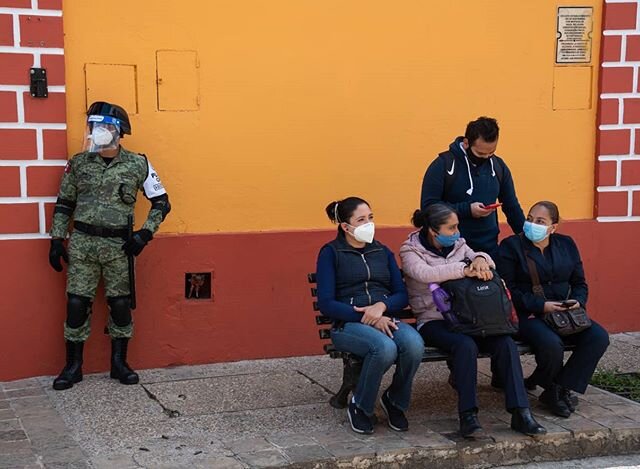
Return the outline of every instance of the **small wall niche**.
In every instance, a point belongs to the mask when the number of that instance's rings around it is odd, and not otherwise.
[[[210,300],[213,298],[212,289],[212,272],[189,272],[185,274],[185,299],[197,301],[198,300]]]

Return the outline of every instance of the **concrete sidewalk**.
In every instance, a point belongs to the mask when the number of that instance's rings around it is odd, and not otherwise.
[[[359,436],[349,429],[345,411],[332,409],[326,401],[340,385],[342,362],[319,356],[284,359],[252,361],[140,371],[141,385],[123,386],[103,374],[90,375],[69,391],[56,392],[51,389],[51,376],[3,383],[0,390],[0,467],[128,468],[147,467],[177,468],[186,467],[229,468],[282,466],[299,467],[483,467],[601,455],[640,452],[640,405],[591,387],[582,398],[577,412],[569,419],[556,418],[541,409],[533,394],[531,400],[535,415],[550,433],[536,440],[511,432],[501,393],[489,387],[488,360],[481,360],[479,380],[480,418],[490,437],[477,442],[459,439],[455,394],[447,384],[448,371],[444,363],[422,364],[415,381],[409,431],[401,434],[388,430],[383,413],[378,409],[379,423],[373,436]],[[637,371],[640,363],[640,333],[613,335],[611,347],[601,364],[605,367],[618,367],[625,371]],[[525,368],[532,369],[532,357],[523,357]]]

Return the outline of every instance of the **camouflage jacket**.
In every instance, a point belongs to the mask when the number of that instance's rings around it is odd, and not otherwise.
[[[168,196],[157,174],[145,156],[131,152],[120,146],[120,152],[108,166],[98,153],[85,152],[75,155],[67,164],[61,183],[53,219],[50,235],[55,238],[62,238],[66,237],[71,219],[93,225],[110,228],[126,228],[128,215],[133,215],[138,191],[142,191],[146,197],[153,202],[143,228],[155,233],[169,210]]]

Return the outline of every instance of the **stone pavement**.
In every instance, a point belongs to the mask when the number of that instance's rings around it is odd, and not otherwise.
[[[384,414],[378,409],[379,423],[373,436],[359,436],[349,429],[345,411],[331,408],[326,401],[341,382],[341,362],[323,356],[238,362],[141,371],[141,385],[123,386],[103,374],[90,375],[69,391],[58,392],[51,390],[51,376],[0,383],[0,467],[105,468],[169,468],[318,467],[485,467],[614,454],[640,453],[640,405],[592,387],[581,399],[578,411],[569,419],[555,418],[542,409],[532,393],[532,407],[537,417],[550,433],[536,440],[511,432],[501,394],[489,387],[488,360],[480,360],[479,384],[480,418],[489,436],[477,441],[461,440],[457,434],[456,398],[447,382],[448,371],[443,363],[423,363],[415,380],[409,432],[396,433],[387,429]],[[640,367],[640,333],[616,334],[602,365],[634,372]],[[522,357],[526,369],[532,369],[533,357]]]

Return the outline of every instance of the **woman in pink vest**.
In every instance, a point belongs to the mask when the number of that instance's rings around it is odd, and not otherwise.
[[[517,346],[511,337],[507,335],[484,337],[473,337],[457,332],[450,331],[448,324],[434,303],[429,284],[468,277],[476,277],[482,280],[490,280],[493,276],[491,269],[496,268],[493,260],[485,253],[473,251],[460,236],[458,217],[454,210],[445,204],[432,204],[423,211],[417,210],[413,216],[413,225],[420,230],[411,233],[400,249],[400,253],[411,307],[417,318],[417,327],[426,345],[440,348],[450,354],[454,387],[458,393],[458,406],[461,435],[466,438],[479,437],[483,432],[478,420],[477,383],[477,357],[480,350],[491,353],[492,367],[504,384],[506,407],[511,414],[511,429],[532,436],[546,433],[545,429],[535,420],[530,411]]]

